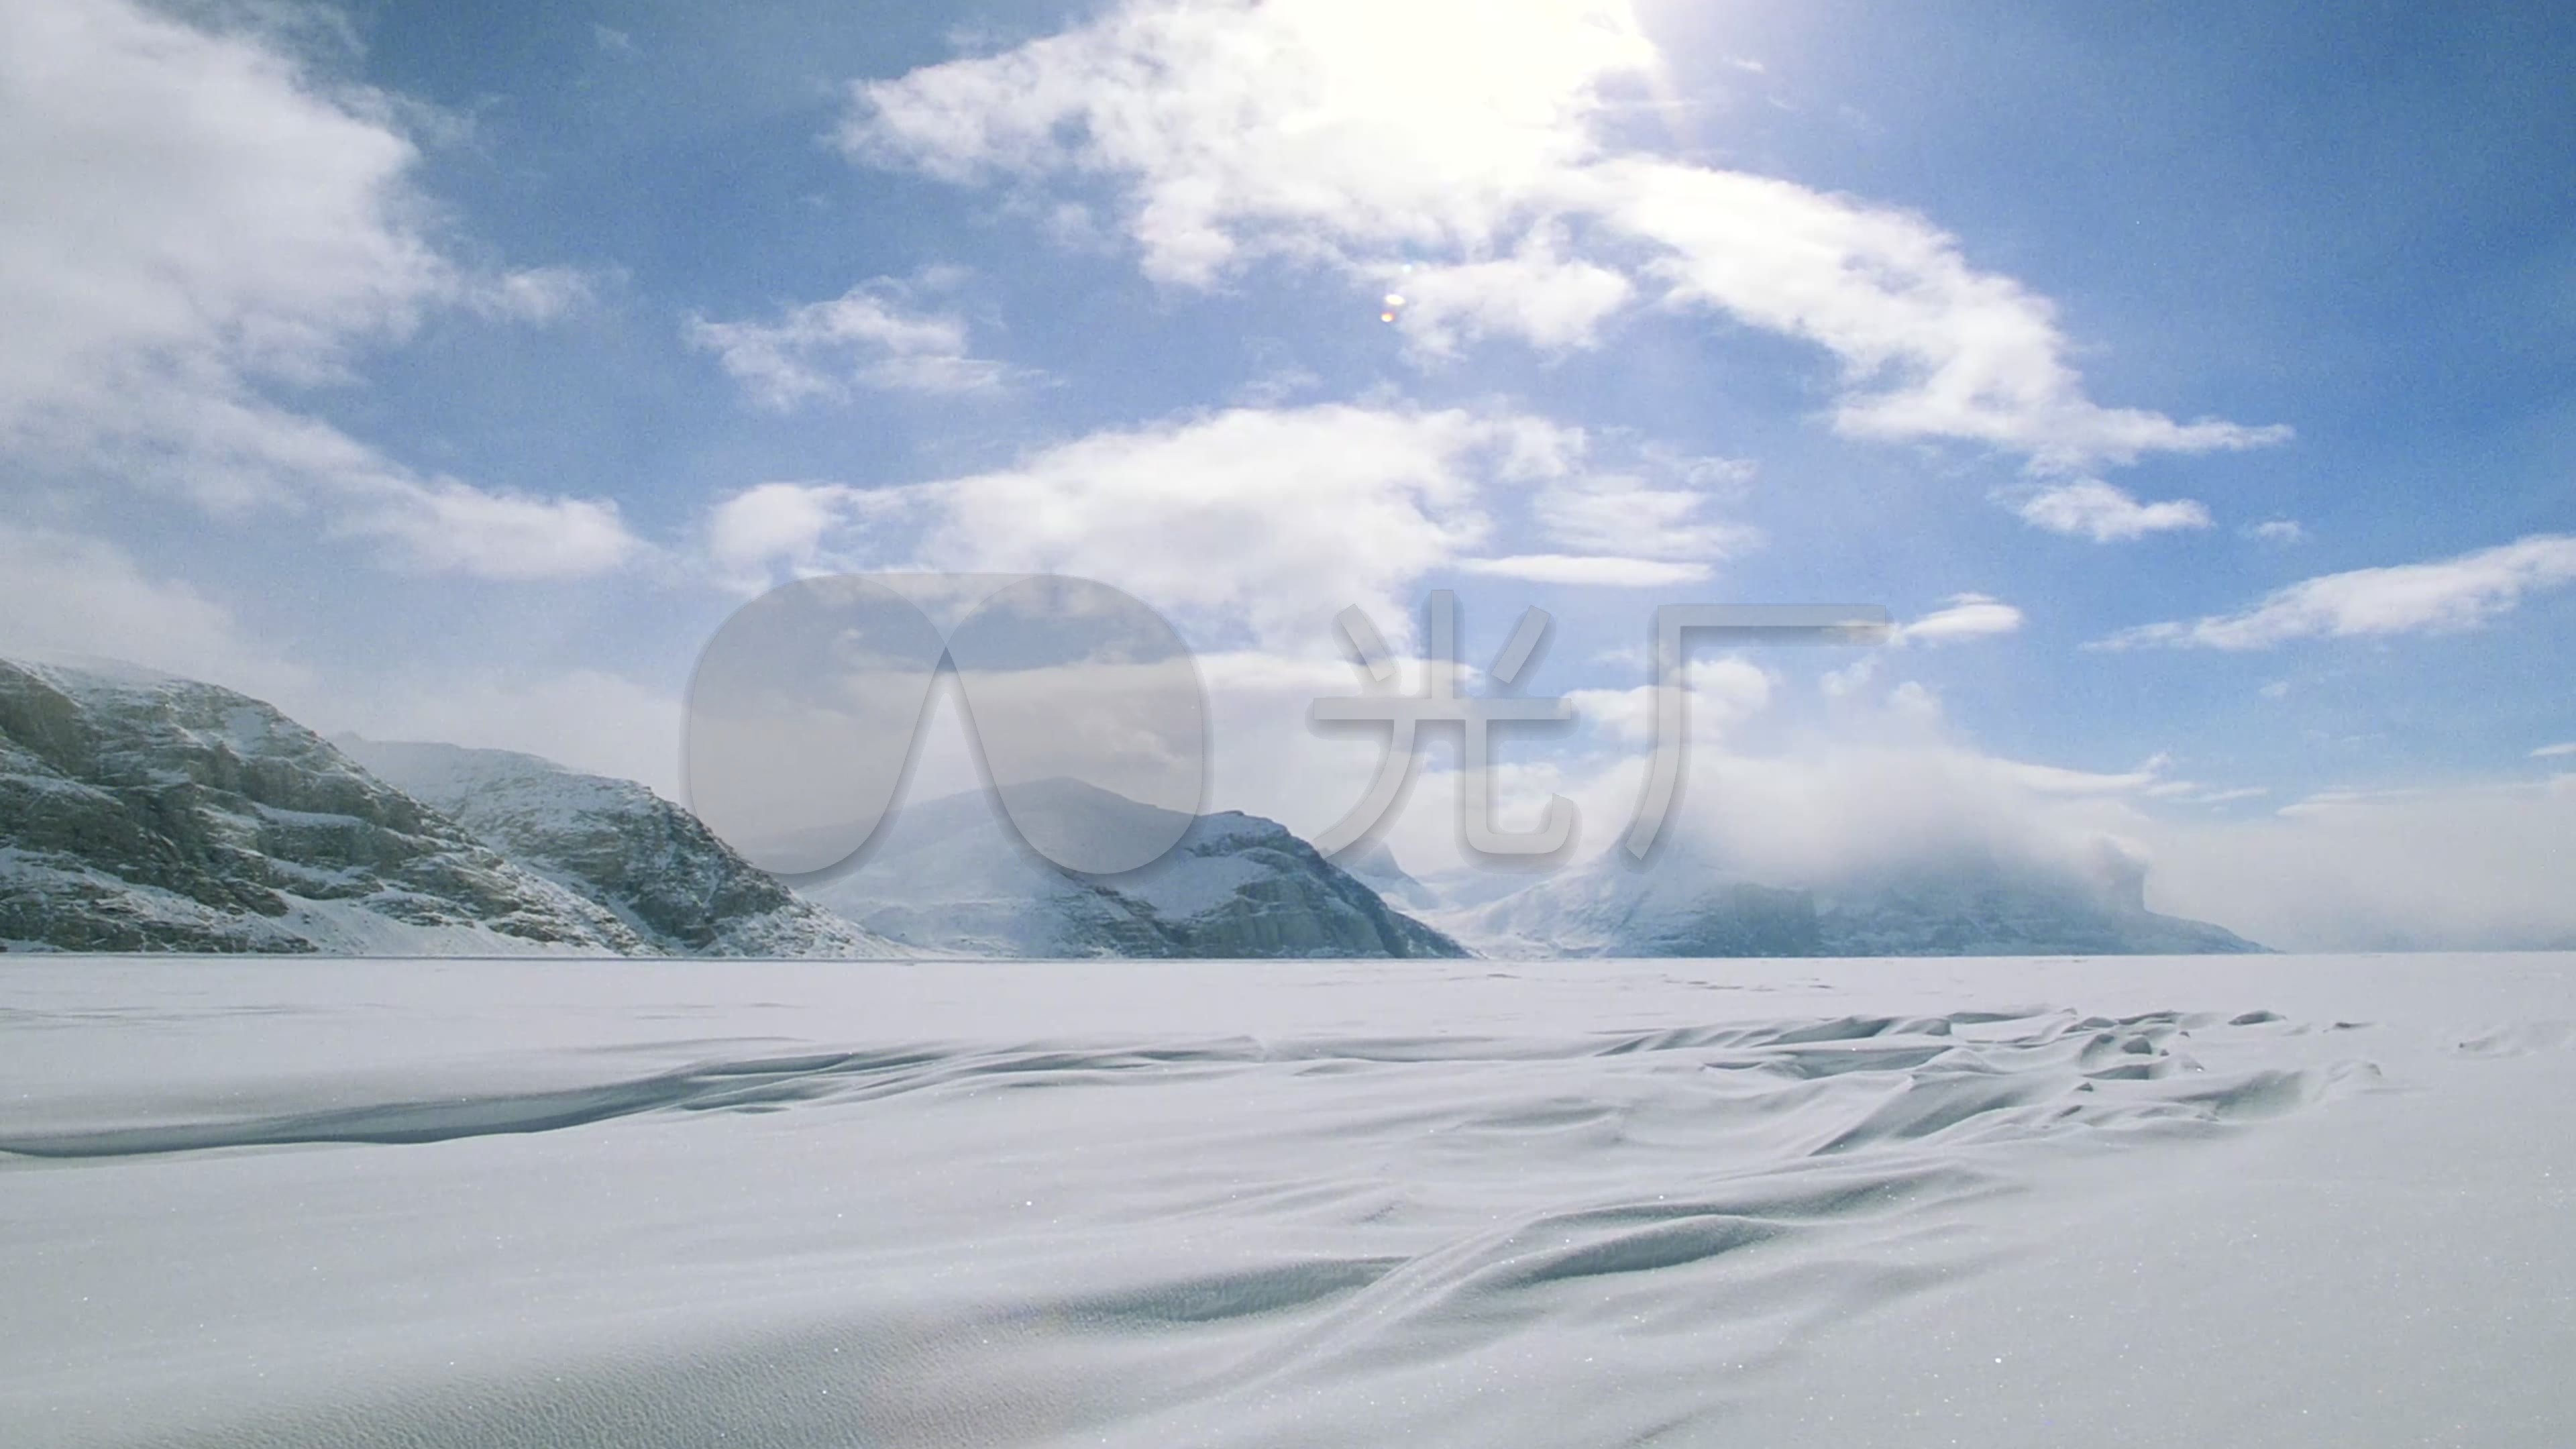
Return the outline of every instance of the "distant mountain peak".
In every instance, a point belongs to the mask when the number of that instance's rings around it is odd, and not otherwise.
[[[983,955],[1042,956],[1449,956],[1466,954],[1454,940],[1395,908],[1276,821],[1236,811],[1211,812],[1189,820],[1169,853],[1141,869],[1097,877],[1063,870],[1029,847],[1011,828],[1016,819],[979,790],[908,805],[888,821],[882,837],[854,867],[805,889],[831,908],[917,950]],[[1045,780],[1025,803],[1037,809],[1065,811],[1083,829],[1162,828],[1175,814],[1078,782]]]

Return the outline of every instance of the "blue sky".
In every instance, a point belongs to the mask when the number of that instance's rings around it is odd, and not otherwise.
[[[800,571],[930,564],[1087,572],[1160,606],[1242,689],[1244,771],[1219,787],[1312,831],[1345,764],[1280,764],[1344,603],[1396,622],[1435,586],[1462,592],[1470,661],[1487,658],[1526,603],[1552,611],[1559,636],[1529,687],[1618,706],[1656,602],[1856,600],[1935,624],[1858,672],[1825,656],[1748,659],[1726,744],[1758,758],[1904,746],[2081,774],[2036,805],[2148,844],[2167,879],[2225,876],[2291,821],[2342,840],[2426,835],[2425,818],[2345,819],[2354,797],[2516,813],[2510,842],[2564,839],[2557,743],[2575,740],[2576,196],[2567,187],[2576,23],[2537,7],[1924,5],[1339,5],[182,6],[40,0],[1,22],[2,239],[26,259],[0,300],[40,322],[0,349],[0,530],[14,647],[115,654],[252,687],[323,725],[529,747],[676,789],[676,704],[698,645],[752,589]],[[1615,800],[1634,753],[1607,717],[1533,758],[1528,788]],[[2562,878],[2536,871],[2499,911],[2528,926]]]

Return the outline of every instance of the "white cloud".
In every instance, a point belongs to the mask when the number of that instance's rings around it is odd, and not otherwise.
[[[1739,657],[1722,657],[1688,662],[1683,671],[1691,735],[1696,743],[1712,742],[1769,707],[1778,681],[1768,671]],[[1631,745],[1652,741],[1658,688],[1650,684],[1620,689],[1587,689],[1571,691],[1565,697],[1582,717]]]
[[[2104,543],[2135,539],[2156,532],[2209,528],[2213,521],[2205,506],[2194,500],[2172,500],[2143,505],[2126,491],[2099,480],[2090,479],[2039,489],[2020,499],[2014,511],[2033,526],[2061,534],[2086,537]]]
[[[255,37],[214,35],[121,0],[76,4],[35,1],[0,10],[0,240],[10,259],[0,276],[0,423],[21,424],[32,411],[78,403],[147,369],[225,378],[244,372],[314,379],[344,362],[353,343],[400,331],[446,286],[451,270],[419,232],[406,179],[418,153],[383,117],[376,98],[324,96],[295,61]]]
[[[1980,443],[2025,455],[2045,471],[2067,470],[2093,462],[2126,462],[2147,451],[2199,452],[2259,446],[2287,434],[2210,420],[2184,424],[2150,411],[2102,408],[2085,397],[2050,305],[2010,278],[1974,270],[1951,237],[1917,217],[1763,177],[1631,157],[1591,169],[1583,179],[1610,221],[1671,251],[1651,267],[1675,301],[1704,303],[1748,324],[1820,344],[1842,363],[1846,390],[1835,419],[1846,433],[1886,439],[1947,439]]]
[[[2247,535],[2263,542],[2283,544],[2292,544],[2304,541],[2307,536],[2304,526],[2295,520],[2283,518],[2258,522],[2247,529]]]
[[[2296,639],[2457,632],[2476,628],[2514,609],[2525,594],[2576,583],[2576,535],[2533,535],[2508,544],[2432,562],[2355,570],[2308,579],[2275,592],[2242,613],[2137,627],[2102,641],[2105,647],[2162,644],[2234,650],[2263,649]]]
[[[604,568],[635,552],[609,504],[480,494],[460,480],[425,479],[328,425],[268,400],[265,387],[344,382],[363,349],[404,337],[429,308],[460,306],[494,316],[542,319],[579,303],[589,283],[563,268],[488,275],[455,264],[429,240],[431,207],[411,183],[419,152],[392,120],[399,103],[378,91],[320,80],[273,35],[209,31],[126,0],[0,6],[0,317],[0,450],[17,477],[141,484],[215,507],[276,506],[319,511],[336,533],[387,538],[402,563],[512,576]],[[438,543],[424,532],[440,519],[470,525],[470,540]]]
[[[497,319],[540,323],[551,321],[589,305],[595,300],[596,282],[592,275],[577,268],[556,266],[517,270],[465,282],[459,299],[478,314]]]
[[[106,541],[52,529],[0,523],[0,656],[113,659],[223,685],[263,697],[304,694],[314,683],[311,672],[278,656],[227,608],[184,583],[150,577],[127,552]]]
[[[832,484],[773,482],[754,486],[719,502],[710,511],[707,524],[708,548],[715,563],[729,574],[754,574],[781,563],[800,568],[812,563],[827,535],[847,522],[851,511],[863,497],[860,490]]]
[[[1574,553],[1665,559],[1699,565],[1740,555],[1760,540],[1758,532],[1746,526],[1702,518],[1716,489],[1741,481],[1741,467],[1728,460],[1693,460],[1687,464],[1652,454],[1643,461],[1656,472],[1677,475],[1671,482],[1656,482],[1632,472],[1586,469],[1567,459],[1555,464],[1558,475],[1542,485],[1531,501],[1532,523],[1552,542]],[[1578,450],[1589,445],[1583,433],[1567,430],[1568,446]]]
[[[932,568],[965,571],[1053,571],[1094,578],[1223,632],[1237,626],[1276,649],[1326,647],[1329,616],[1354,603],[1382,615],[1392,637],[1408,610],[1401,587],[1483,539],[1490,526],[1478,503],[1480,477],[1502,466],[1495,455],[1511,443],[1512,424],[1459,411],[1414,413],[1325,406],[1285,412],[1235,410],[1176,425],[1098,434],[1037,454],[1017,467],[926,486],[918,494],[927,516],[919,557]]]
[[[1001,53],[917,70],[899,80],[861,84],[841,137],[847,149],[963,182],[1064,172],[1106,174],[1125,186],[1125,224],[1154,278],[1204,286],[1251,256],[1276,253],[1321,260],[1347,246],[1409,245],[1461,254],[1486,249],[1520,213],[1596,152],[1586,123],[1603,82],[1650,66],[1654,54],[1623,5],[1559,0],[1499,7],[1447,0],[1391,6],[1294,0],[1279,5],[1124,4],[1096,22]]]
[[[576,769],[643,783],[668,799],[681,800],[682,705],[678,697],[620,675],[593,668],[399,671],[380,678],[345,681],[296,712],[304,722],[328,734],[354,732],[377,740],[428,740],[535,754]]]
[[[1642,588],[1704,582],[1711,574],[1706,565],[1614,556],[1545,554],[1462,560],[1455,566],[1464,573],[1554,584]]]
[[[1877,677],[1880,667],[1880,657],[1875,654],[1865,654],[1848,666],[1823,672],[1818,679],[1819,690],[1827,699],[1842,700],[1858,697]],[[1641,650],[1638,661],[1641,666],[1646,662]]]
[[[1817,344],[1839,361],[1845,387],[1835,422],[1857,436],[1973,441],[2023,455],[2044,472],[2127,461],[2144,452],[2247,448],[2287,433],[2101,406],[2086,398],[2050,304],[2007,277],[1975,270],[1952,238],[1916,216],[1780,181],[1614,150],[1600,124],[1624,90],[1654,84],[1661,63],[1628,5],[1612,0],[1550,0],[1507,6],[1440,0],[1389,6],[1356,0],[1276,0],[1267,4],[1129,0],[1098,20],[994,55],[967,58],[856,86],[840,139],[851,155],[964,183],[1040,188],[1058,178],[1111,184],[1146,274],[1177,286],[1209,287],[1265,257],[1338,269],[1377,292],[1410,260],[1402,322],[1434,354],[1477,335],[1513,334],[1550,349],[1586,345],[1632,294],[1716,310],[1736,321]]]
[[[1936,644],[2003,635],[2019,631],[2025,619],[2022,610],[1983,594],[1963,593],[1950,597],[1947,607],[1896,628],[1890,642]]]
[[[2532,751],[2530,757],[2536,759],[2549,759],[2576,756],[2576,741],[2543,746]]]
[[[1001,387],[1010,372],[1002,363],[970,356],[968,327],[962,316],[916,307],[910,286],[887,277],[855,286],[838,298],[790,308],[777,323],[720,322],[692,316],[684,330],[692,346],[715,352],[722,367],[761,404],[784,412],[810,400],[847,400],[857,388],[939,394],[983,391]]]
[[[394,486],[367,504],[351,509],[333,525],[337,532],[394,542],[399,562],[422,571],[467,573],[490,579],[523,580],[592,576],[612,569],[632,558],[641,547],[627,530],[613,501],[537,497],[489,491],[442,479]]]
[[[1065,572],[1122,588],[1172,617],[1199,648],[1225,649],[1249,640],[1289,656],[1332,651],[1331,617],[1351,604],[1366,608],[1393,639],[1409,638],[1412,582],[1471,553],[1492,531],[1482,500],[1489,487],[1524,485],[1582,439],[1521,415],[1323,406],[1284,410],[1233,409],[1131,430],[1109,430],[1035,452],[1008,469],[864,493],[827,484],[770,484],[721,503],[709,519],[709,546],[721,566],[738,571],[762,564],[1004,573]]]
[[[1201,648],[1232,648],[1248,641],[1291,655],[1332,649],[1331,617],[1356,603],[1398,639],[1411,636],[1414,582],[1439,569],[1543,582],[1638,587],[1697,582],[1709,576],[1704,560],[1741,543],[1746,531],[1695,518],[1713,491],[1740,480],[1743,464],[1639,451],[1643,468],[1678,480],[1664,485],[1591,466],[1592,438],[1524,414],[1333,405],[1283,409],[1234,408],[1137,429],[1109,430],[1035,452],[1011,468],[928,483],[862,490],[831,483],[766,483],[718,502],[704,521],[707,558],[720,578],[745,586],[783,570],[914,567],[955,572],[1066,572],[1121,587],[1171,616]],[[1484,556],[1497,503],[1526,498],[1533,527],[1549,542],[1581,551]]]
[[[2054,796],[2104,796],[2154,792],[2163,782],[2162,772],[2168,763],[2164,756],[2155,756],[2126,772],[2108,773],[2005,760],[1990,760],[1987,767],[2002,779],[2035,794]]]
[[[1461,343],[1491,335],[1518,336],[1545,350],[1561,350],[1592,345],[1602,323],[1629,303],[1636,289],[1629,278],[1609,268],[1561,256],[1562,241],[1547,233],[1533,233],[1510,257],[1409,268],[1382,302],[1416,348],[1436,356],[1452,355]]]

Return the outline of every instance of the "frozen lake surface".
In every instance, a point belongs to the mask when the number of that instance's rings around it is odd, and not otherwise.
[[[0,960],[0,1443],[14,1445],[1533,1445],[2558,1445],[2576,1430],[2576,956],[1973,961],[838,964],[50,959]]]

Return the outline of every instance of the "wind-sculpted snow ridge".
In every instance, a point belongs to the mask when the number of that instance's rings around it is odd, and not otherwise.
[[[799,1102],[863,1102],[923,1091],[1155,1082],[1172,1076],[1286,1069],[1301,1075],[1632,1057],[1709,1074],[1701,1107],[1712,1123],[1729,1118],[1766,1125],[1766,1138],[1798,1159],[1824,1157],[1919,1139],[2015,1139],[2064,1130],[2205,1124],[2269,1115],[2313,1101],[2345,1070],[2211,1073],[2182,1047],[2195,1029],[2205,1034],[2268,1028],[2281,1019],[2261,1011],[2230,1019],[2163,1012],[2113,1019],[2050,1011],[2023,1017],[1971,1012],[1912,1019],[1873,1017],[1683,1029],[1570,1040],[1320,1040],[1266,1044],[1245,1040],[1124,1048],[1040,1044],[1000,1051],[921,1047],[734,1059],[593,1085],[481,1097],[448,1093],[241,1119],[179,1120],[80,1132],[0,1135],[0,1152],[39,1158],[84,1158],[319,1143],[400,1145],[566,1129],[652,1111],[773,1110]],[[1455,1125],[1471,1130],[1550,1131],[1617,1118],[1614,1107],[1566,1103],[1489,1113]],[[1801,1132],[1781,1137],[1781,1118],[1801,1118]],[[1848,1085],[1820,1092],[1811,1085],[1840,1079]]]
[[[2126,962],[1203,962],[570,964],[0,962],[0,1282],[0,1443],[87,1446],[1134,1446],[1434,1445],[1478,1449],[1691,1445],[2566,1442],[2576,1419],[2550,1371],[2575,1344],[2563,1184],[2576,1174],[2568,962],[2229,959]]]
[[[1358,1036],[856,1049],[747,1056],[518,1093],[461,1093],[441,1084],[242,1117],[132,1111],[117,1125],[7,1132],[0,1152],[66,1172],[153,1160],[197,1177],[251,1156],[291,1167],[301,1211],[329,1213],[349,1182],[420,1180],[447,1212],[366,1274],[436,1274],[439,1235],[547,1258],[595,1256],[563,1222],[593,1209],[568,1172],[613,1183],[625,1243],[669,1239],[695,1308],[638,1318],[634,1260],[590,1282],[592,1328],[578,1337],[427,1348],[467,1363],[413,1383],[332,1369],[325,1396],[187,1428],[190,1444],[1134,1444],[1635,1444],[1708,1411],[1697,1379],[1766,1364],[1800,1333],[1930,1288],[1982,1261],[1962,1222],[2018,1187],[2035,1152],[2176,1142],[2286,1114],[2373,1078],[2364,1061],[2212,1065],[2201,1056],[2264,1059],[2299,1028],[2273,1015],[1954,1011],[1547,1036]],[[1532,1423],[1471,1389],[1553,1381],[1565,1423]],[[1617,1358],[1621,1396],[1584,1388],[1604,1354]],[[431,1291],[420,1324],[457,1310],[452,1288]],[[1323,1428],[1302,1428],[1297,1405],[1336,1405]],[[492,1331],[493,1299],[476,1299],[468,1318]]]
[[[337,1153],[423,1156],[514,1139],[563,1144],[531,1162],[538,1183],[565,1181],[551,1164],[690,1163],[689,1215],[643,1231],[725,1246],[672,1250],[733,1282],[682,1317],[638,1324],[604,1308],[596,1340],[544,1343],[532,1368],[354,1398],[346,1381],[301,1413],[261,1412],[193,1444],[923,1444],[1632,1443],[1693,1415],[1690,1380],[1719,1366],[1760,1366],[1802,1331],[1931,1288],[1977,1264],[1962,1219],[2017,1187],[2029,1152],[2206,1135],[2293,1111],[2373,1076],[2366,1063],[2204,1068],[2199,1050],[2240,1051],[2291,1029],[2274,1017],[1957,1013],[1922,1017],[1855,1016],[1549,1038],[1327,1038],[879,1049],[734,1057],[588,1085],[479,1096],[437,1090],[229,1119],[187,1116],[0,1137],[0,1150],[32,1165],[238,1159],[242,1153],[333,1144],[297,1175],[324,1174]],[[1652,1395],[1574,1402],[1587,1433],[1509,1422],[1465,1387],[1552,1374],[1606,1352],[1662,1384]],[[1379,1412],[1309,1436],[1278,1414],[1292,1403],[1377,1404]],[[783,1192],[839,1202],[832,1225],[779,1212]],[[487,1227],[513,1242],[555,1242],[560,1228],[512,1218]],[[474,1178],[476,1196],[536,1201],[495,1174]]]

